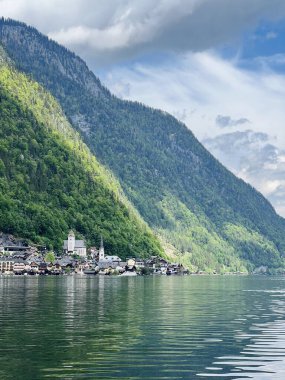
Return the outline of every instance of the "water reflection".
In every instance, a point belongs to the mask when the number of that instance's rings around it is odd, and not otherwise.
[[[244,378],[263,379],[284,379],[285,329],[284,323],[285,301],[284,282],[282,278],[250,277],[156,277],[134,278],[71,276],[70,277],[8,278],[0,277],[0,379],[37,379],[48,378],[77,379],[83,377],[102,379],[195,379],[208,377],[240,379]],[[12,357],[13,365],[7,366]]]
[[[213,362],[213,367],[206,367],[207,372],[199,373],[200,377],[209,377],[238,379],[275,380],[280,380],[285,378],[285,323],[284,319],[285,311],[285,290],[278,290],[256,290],[251,292],[256,294],[256,298],[262,293],[265,300],[268,300],[270,313],[266,313],[267,309],[257,302],[255,302],[255,306],[256,310],[266,312],[261,315],[248,315],[247,317],[251,319],[253,323],[249,328],[249,333],[245,333],[241,328],[234,337],[237,342],[245,341],[244,347],[237,356],[223,356],[217,357],[217,360]],[[254,321],[263,318],[273,318],[273,321],[262,323],[254,323]]]

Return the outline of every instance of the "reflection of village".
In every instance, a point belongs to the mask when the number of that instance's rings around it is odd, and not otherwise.
[[[128,258],[124,261],[118,256],[105,255],[104,246],[102,236],[99,249],[92,247],[87,250],[84,240],[76,240],[73,231],[70,231],[67,240],[64,241],[62,253],[56,256],[46,252],[43,247],[33,247],[25,245],[22,241],[16,241],[13,237],[0,236],[0,274],[29,275],[65,275],[69,274],[94,275],[109,275],[132,276],[152,274],[155,275],[178,275],[188,274],[188,270],[184,268],[181,264],[170,263],[162,257],[152,256],[148,259],[132,258]]]

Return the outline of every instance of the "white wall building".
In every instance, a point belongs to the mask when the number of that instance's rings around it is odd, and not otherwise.
[[[122,260],[117,256],[105,256],[103,241],[103,239],[101,235],[101,241],[99,251],[99,256],[98,265],[100,269],[104,269],[111,268],[116,269],[116,268],[120,267]]]
[[[99,262],[104,260],[105,259],[105,255],[104,250],[103,239],[101,235],[101,239],[99,251]]]
[[[68,239],[64,241],[63,249],[65,254],[70,255],[77,255],[81,257],[85,257],[87,256],[87,252],[85,242],[82,240],[77,240],[75,239],[75,235],[73,231],[70,231],[68,237]]]

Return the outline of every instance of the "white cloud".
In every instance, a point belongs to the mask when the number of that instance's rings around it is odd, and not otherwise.
[[[224,134],[204,140],[204,143],[209,150],[235,174],[246,181],[252,184],[270,200],[280,214],[285,216],[285,150],[280,149],[274,145],[274,139],[271,139],[269,135],[259,133],[248,130]]]
[[[99,27],[95,24],[91,27],[80,25],[49,32],[50,37],[66,45],[84,45],[98,51],[126,48],[145,43],[153,39],[163,26],[175,22],[186,15],[191,14],[196,4],[201,2],[201,0],[176,0],[166,1],[160,0],[155,3],[149,0],[144,0],[144,2],[138,2],[135,4],[129,1],[119,2],[114,0],[115,6],[110,8],[110,18],[104,26]]]
[[[110,27],[104,30],[102,30],[95,28],[90,28],[82,26],[73,27],[66,29],[62,29],[59,31],[53,33],[49,33],[49,37],[55,40],[60,41],[60,43],[66,46],[72,42],[72,46],[81,45],[85,45],[89,47],[98,50],[105,50],[114,49],[118,48],[125,47],[129,44],[135,33],[135,32],[132,26],[125,28],[125,24],[118,24]]]
[[[96,0],[0,0],[0,14],[6,17],[15,18],[28,23],[79,53],[90,59],[95,56],[97,60],[108,60],[112,62],[116,59],[123,58],[149,50],[180,51],[201,51],[215,47],[239,36],[247,28],[253,28],[260,20],[277,19],[285,16],[285,2],[281,0],[237,0],[233,1],[225,0],[158,0],[154,2],[150,0],[111,0],[104,2]],[[270,32],[267,38],[274,38],[274,32]]]
[[[284,102],[285,94],[285,75],[275,74],[264,64],[258,72],[249,71],[239,68],[237,62],[229,62],[212,53],[208,52],[191,54],[172,58],[162,64],[154,65],[139,63],[127,68],[114,68],[103,80],[112,91],[117,92],[119,87],[121,97],[131,100],[136,100],[166,111],[174,115],[187,124],[200,140],[208,139],[207,146],[220,161],[237,175],[253,185],[271,200],[276,209],[285,216],[285,158],[285,130],[284,126],[285,114]],[[218,142],[214,139],[220,137],[221,128],[216,122],[219,115],[228,115],[227,120],[230,124],[231,133]],[[239,131],[243,123],[253,131],[244,130]],[[211,139],[216,145],[210,144]]]
[[[276,39],[278,36],[278,34],[272,31],[270,33],[269,31],[266,35],[266,39],[269,40]]]
[[[130,100],[137,100],[153,107],[162,109],[181,118],[200,139],[219,134],[221,129],[216,123],[217,115],[228,115],[231,121],[243,121],[250,120],[250,128],[258,132],[269,133],[273,136],[277,136],[277,144],[285,149],[285,130],[284,126],[285,114],[284,102],[285,92],[285,76],[273,73],[266,69],[255,72],[240,69],[235,62],[229,62],[212,53],[208,52],[177,56],[157,65],[137,63],[129,67],[115,67],[102,80],[115,94],[120,83],[120,95]],[[231,128],[236,131],[239,126],[231,122]],[[125,95],[123,92],[124,84],[127,89]]]
[[[251,122],[246,118],[233,119],[229,116],[223,115],[218,115],[216,118],[216,124],[220,127],[222,128],[233,127],[240,125],[243,125],[249,123]]]

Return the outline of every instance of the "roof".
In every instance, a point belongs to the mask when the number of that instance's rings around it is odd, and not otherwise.
[[[4,249],[6,251],[20,252],[29,250],[29,247],[23,246],[15,246],[17,245],[10,246],[6,246],[5,244]]]
[[[14,264],[21,264],[25,265],[27,263],[23,260],[18,259],[16,260],[15,260]]]
[[[62,258],[64,259],[57,260],[56,264],[57,263],[62,266],[72,265],[72,260],[69,259],[71,258]]]
[[[0,262],[5,262],[20,263],[24,263],[24,260],[20,259],[16,259],[12,257],[1,257],[0,260]]]
[[[117,256],[104,256],[106,257],[102,260],[99,261],[103,262],[121,262],[122,260]]]
[[[78,248],[86,248],[84,240],[75,240],[75,249]],[[68,240],[64,240],[63,248],[67,250],[68,246]]]
[[[22,259],[26,258],[27,254],[28,253],[23,252],[25,253],[18,253],[13,255],[13,258],[24,258]]]
[[[33,263],[33,262],[38,264],[43,260],[39,257],[35,256],[31,256],[27,258],[26,261],[28,264]]]
[[[85,243],[83,240],[75,240],[75,248],[86,248]]]

